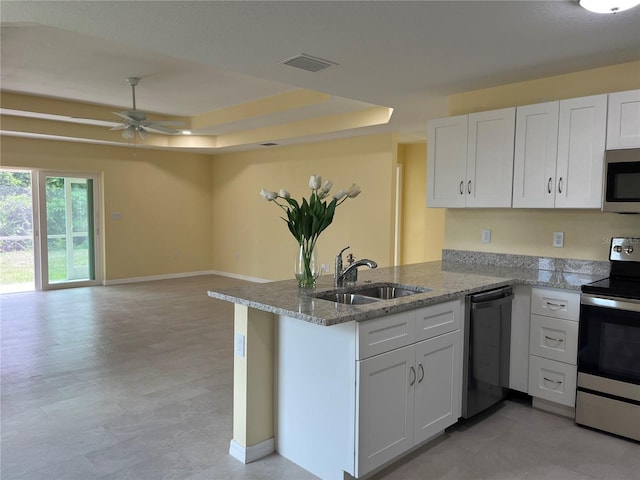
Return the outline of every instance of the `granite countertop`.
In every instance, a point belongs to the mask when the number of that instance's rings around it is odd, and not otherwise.
[[[315,289],[298,289],[296,279],[266,283],[260,283],[207,292],[210,297],[244,305],[254,308],[326,326],[352,321],[361,321],[443,302],[481,291],[517,284],[578,290],[582,284],[598,280],[607,275],[556,271],[530,268],[475,264],[447,261],[439,261],[370,270],[365,268],[360,269],[358,286],[373,285],[377,283],[393,283],[402,285],[428,287],[430,291],[396,299],[384,300],[364,305],[348,305],[315,298],[310,295],[333,290],[333,275],[320,276]]]

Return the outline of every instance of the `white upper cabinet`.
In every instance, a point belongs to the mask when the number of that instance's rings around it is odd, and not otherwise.
[[[427,184],[427,207],[511,207],[515,118],[515,107],[498,110],[433,120],[429,122],[428,131]]]
[[[515,123],[515,108],[497,110],[470,114],[468,127],[466,179],[466,207],[511,207],[513,176],[513,166]]]
[[[519,107],[517,113],[514,164],[513,208],[601,208],[607,110],[607,95],[591,96]]]
[[[465,207],[464,187],[466,174],[467,138],[468,115],[464,115],[432,120],[428,123],[427,185],[427,207]]]
[[[606,145],[608,149],[640,148],[640,90],[634,90],[632,91],[619,92],[609,94],[608,113],[607,136]]]
[[[519,107],[517,109],[515,150],[514,157],[513,208],[553,208],[555,204],[555,184],[558,128],[559,101]]]
[[[606,130],[607,106],[607,95],[592,96],[560,101],[558,140],[558,151],[556,171],[557,180],[556,185],[556,198],[555,207],[560,208],[602,208],[603,171]]]

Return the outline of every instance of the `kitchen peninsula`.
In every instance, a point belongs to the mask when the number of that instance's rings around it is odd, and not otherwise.
[[[321,276],[315,289],[308,291],[298,288],[295,280],[250,285],[209,292],[211,297],[235,303],[234,414],[234,438],[231,442],[230,454],[247,463],[275,451],[322,478],[342,478],[342,471],[358,478],[427,442],[459,418],[464,304],[465,295],[509,285],[525,285],[578,291],[581,285],[606,276],[604,262],[589,262],[501,255],[498,259],[466,252],[444,251],[443,261],[360,271],[358,286],[386,283],[428,288],[427,292],[361,305],[339,304],[311,296],[334,289],[332,276]],[[389,368],[374,366],[377,371],[401,370],[402,375],[385,379],[385,392],[401,392],[396,395],[371,394],[364,383],[369,366],[383,357],[390,361]],[[398,423],[393,413],[379,411],[398,401],[407,407],[407,417]],[[439,410],[431,412],[412,411],[414,403],[436,405]],[[413,399],[423,378],[428,402]],[[388,448],[383,434],[400,439]],[[388,420],[373,422],[367,421],[367,415]],[[440,370],[430,369],[426,361],[434,361]],[[409,367],[415,375],[404,385]],[[414,358],[422,370],[413,370]],[[409,355],[411,360],[400,358],[400,354]]]

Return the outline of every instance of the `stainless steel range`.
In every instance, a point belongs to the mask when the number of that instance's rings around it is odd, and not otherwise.
[[[576,423],[640,441],[640,238],[612,238],[610,248],[611,273],[609,278],[582,286],[578,349],[578,371],[576,405]]]

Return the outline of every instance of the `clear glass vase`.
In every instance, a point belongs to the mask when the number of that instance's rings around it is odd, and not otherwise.
[[[317,247],[308,245],[302,244],[298,246],[298,251],[294,266],[294,272],[295,276],[298,281],[298,286],[302,288],[310,288],[315,287],[317,277],[320,273],[320,264],[317,258]]]

